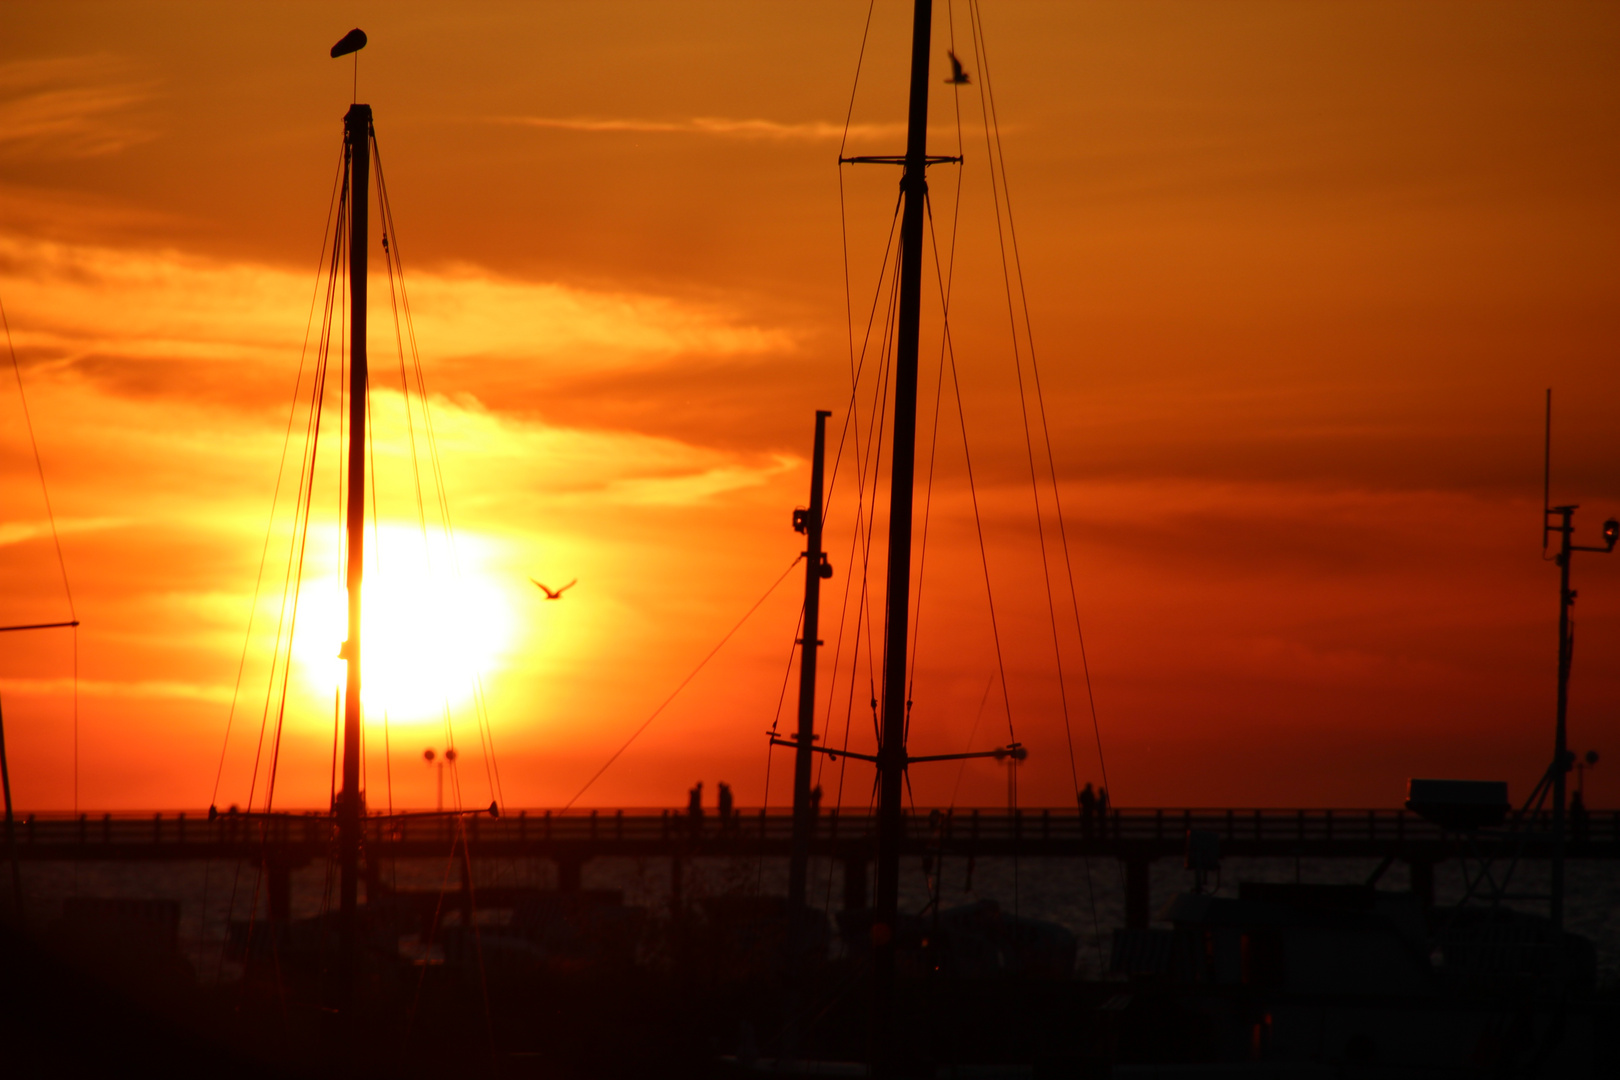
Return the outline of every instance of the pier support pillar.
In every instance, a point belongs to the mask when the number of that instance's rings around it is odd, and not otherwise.
[[[268,888],[267,892],[270,920],[278,922],[284,922],[290,919],[290,880],[291,868],[287,863],[277,860],[271,860],[266,865]]]
[[[1430,860],[1422,859],[1409,861],[1409,872],[1412,892],[1418,897],[1423,910],[1428,911],[1434,907],[1435,899],[1434,874],[1434,863]]]
[[[677,913],[681,910],[683,902],[683,875],[684,861],[678,856],[671,858],[671,909]]]
[[[374,854],[367,852],[363,866],[363,881],[365,888],[366,903],[370,904],[378,902],[383,890],[381,879],[381,869],[379,861]]]
[[[1126,879],[1126,927],[1134,929],[1143,929],[1148,927],[1150,919],[1150,877],[1151,859],[1137,857],[1125,859]]]
[[[559,857],[556,861],[558,873],[558,887],[561,892],[568,893],[578,893],[581,888],[582,865],[584,860],[576,857],[572,858]]]
[[[844,910],[849,911],[864,910],[869,907],[867,877],[867,862],[864,856],[843,859],[844,875]]]
[[[470,859],[464,858],[461,861],[461,887],[458,899],[463,927],[472,927],[474,919],[473,894],[470,865]]]

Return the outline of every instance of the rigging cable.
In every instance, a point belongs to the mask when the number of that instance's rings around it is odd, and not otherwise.
[[[1077,592],[1055,464],[1055,459],[1032,331],[1032,323],[1012,207],[981,12],[977,0],[968,0],[976,56],[981,68],[981,105],[986,121],[987,152],[991,151],[991,130],[994,134],[994,163],[991,170],[993,188],[997,164],[1000,168],[1001,201],[1006,203],[1008,235],[1010,239],[1038,407],[1070,595],[1072,612],[1080,650],[1085,684],[1104,789],[1111,791],[1092,682],[1078,605]],[[1006,244],[1002,243],[1002,257],[1010,319],[1013,313],[1010,281],[1007,277]],[[997,201],[998,241],[1000,237],[1000,205]],[[1046,562],[1046,546],[1042,538],[1043,570]],[[1021,405],[1023,401],[1021,366],[1019,375]],[[1031,449],[1031,475],[1034,482],[1034,463]],[[1060,692],[1063,682],[1059,658]],[[1051,587],[1048,575],[1049,606],[1051,602]],[[1073,779],[1078,790],[1077,771]],[[1013,328],[1016,349],[1016,323]],[[1029,437],[1026,418],[1026,444]],[[1066,727],[1069,715],[1065,706]]]
[[[395,303],[396,338],[402,321],[404,328],[403,341],[408,343],[418,402],[441,524],[458,584],[464,580],[444,475],[405,278],[397,228],[394,221],[377,139],[373,129],[371,140],[378,180],[379,210],[383,220],[385,260],[389,270],[391,301]],[[484,754],[486,777],[492,797],[505,804],[491,722],[480,673],[472,672],[474,716]],[[420,503],[421,482],[409,401],[409,381],[406,377],[402,347],[401,354],[402,384],[406,387],[405,405],[411,440],[413,471],[416,475],[417,495]],[[452,774],[459,799],[459,772],[453,765]],[[397,299],[393,290],[396,277],[398,284]],[[424,530],[426,518],[419,509]],[[447,732],[453,743],[453,728]]]
[[[877,713],[876,674],[872,664],[876,652],[871,637],[873,622],[871,610],[870,569],[884,430],[893,357],[892,347],[898,308],[899,251],[895,248],[892,268],[887,273],[890,289],[883,336],[880,340],[878,372],[874,380],[874,394],[868,422],[868,433],[865,457],[857,456],[857,479],[861,486],[856,508],[856,539],[862,554],[861,585],[857,599],[857,618],[853,633],[855,643],[848,693],[837,790],[834,806],[840,809],[849,762],[847,754],[852,726],[855,674],[859,664],[862,627],[865,631],[870,706],[875,741],[881,742]],[[880,273],[874,297],[874,312],[885,276]],[[832,869],[829,863],[827,886],[827,903],[830,907]],[[876,778],[869,798],[868,810],[876,794]],[[871,481],[871,499],[866,498],[866,479]],[[832,710],[829,705],[828,735],[833,721]],[[845,621],[840,615],[840,636]],[[889,267],[887,247],[884,266]],[[862,363],[864,368],[865,348],[863,344]],[[860,516],[865,506],[864,522]]]
[[[912,642],[908,677],[906,726],[909,739],[909,722],[915,684],[923,609],[922,605],[927,551],[931,520],[931,508],[936,462],[945,357],[945,338],[942,334],[936,382],[936,393],[932,420],[922,533],[918,563],[916,596],[913,607]],[[960,84],[953,84],[952,93],[954,124],[956,132],[958,168],[946,269],[941,289],[942,321],[948,328],[950,304],[954,281],[954,262],[959,232],[960,213],[966,172],[959,166],[965,156],[961,121]],[[951,55],[954,55],[954,17],[948,4],[948,21]],[[934,239],[936,265],[938,260],[937,239]]]
[[[277,667],[281,660],[282,644],[287,627],[289,591],[294,588],[293,574],[300,537],[299,516],[303,512],[305,536],[307,532],[310,505],[314,497],[315,469],[327,382],[329,378],[332,323],[340,280],[339,269],[345,248],[342,242],[343,226],[347,219],[346,184],[345,195],[338,207],[336,241],[333,246],[326,296],[326,306],[317,353],[316,369],[311,380],[311,396],[294,505],[288,556],[264,703],[246,803],[250,811],[256,797]],[[288,632],[286,638],[290,655],[291,636]]]
[[[73,809],[77,814],[79,802],[79,621],[66,567],[58,529],[27,401],[20,369],[7,317],[0,302],[0,324],[4,329],[9,353],[19,394],[19,398],[35,463],[72,624],[72,713]]]
[[[413,487],[423,541],[424,555],[431,576],[432,556],[428,534],[414,424],[410,403],[410,382],[406,372],[404,340],[408,336],[441,523],[458,583],[462,581],[461,567],[450,516],[448,497],[432,425],[428,394],[406,290],[398,236],[383,171],[379,147],[374,128],[370,132],[370,144],[378,178],[379,212],[383,225],[382,244],[388,276],[402,386],[402,402],[406,416],[414,482]],[[473,907],[475,892],[465,822],[457,818],[457,839],[461,842],[468,902],[480,978],[481,999],[492,1054],[494,1050],[494,1036],[481,934]],[[481,680],[474,672],[474,712],[490,794],[504,804]],[[443,700],[446,753],[450,766],[453,804],[458,811],[464,806],[459,773],[459,756],[455,754],[454,721],[448,697]],[[454,842],[439,896],[440,910],[448,887],[449,869],[455,862]],[[388,770],[391,807],[391,759],[385,710],[385,758]],[[379,519],[373,486],[374,534]],[[380,560],[380,537],[376,543]],[[436,910],[434,929],[439,921]]]
[[[865,512],[866,466],[873,442],[869,437],[867,454],[862,454],[856,413],[861,379],[884,278],[899,221],[902,197],[897,195],[883,257],[858,361],[854,349],[852,291],[851,287],[846,195],[844,185],[843,164],[875,2],[871,0],[865,21],[838,156],[837,174],[839,191],[841,249],[846,312],[846,335],[850,361],[851,393],[829,483],[822,521],[830,519],[845,442],[853,426],[855,437],[854,459],[857,471],[857,498],[852,545],[841,609],[830,683],[826,736],[831,733],[836,685],[848,614],[855,550],[862,550],[862,579],[859,591],[843,747],[848,748],[853,708],[854,668],[858,667],[862,625],[865,621],[870,645],[869,575],[871,546],[870,513],[875,513],[875,484],[871,512]],[[840,807],[848,759],[841,754],[838,789],[833,811]],[[873,404],[874,419],[887,384],[886,373],[880,372]],[[830,863],[827,881],[827,903],[830,908],[832,868]],[[819,785],[826,761],[818,759],[816,777]],[[869,682],[873,682],[875,709],[875,677],[869,669]]]
[[[958,370],[954,354],[954,344],[947,319],[942,331],[949,364],[963,445],[964,459],[987,598],[994,648],[1007,721],[1009,743],[1017,743],[1003,651],[999,633],[999,622],[996,615],[981,514],[978,502]],[[941,270],[930,199],[925,196],[924,202],[936,269],[936,279],[943,291],[944,279]],[[1008,760],[1009,804],[1015,818],[1018,813],[1017,758],[1011,756]],[[1019,904],[1019,865],[1015,845],[1014,854],[1014,906],[1016,915]]]
[[[954,345],[947,321],[943,330],[946,353],[948,357],[963,444],[966,471],[985,583],[998,670],[1000,674],[1008,723],[1009,741],[1016,741],[1003,655],[988,566],[988,558],[966,428],[964,407],[960,387],[959,375],[954,355]],[[931,239],[933,236],[933,222],[930,199],[924,199]],[[937,240],[934,247],[937,280],[943,290],[943,276],[938,260]]]
[[[1104,791],[1110,789],[1093,685],[1078,606],[1077,591],[1043,391],[1018,243],[981,12],[977,0],[968,0],[970,27],[976,61],[980,68],[980,104],[984,122],[992,192],[1019,393],[1049,611],[1073,788],[1078,803],[1080,789],[1051,579],[1021,365],[1018,356],[1017,328],[1001,222],[1002,201],[1006,204],[1007,232],[1010,237],[1024,324],[1058,526],[1066,576]],[[1083,860],[1091,899],[1094,935],[1100,965],[1102,961],[1100,926],[1088,858]],[[997,165],[1000,171],[999,197],[997,193]]]
[[[802,554],[796,556],[791,564],[748,609],[738,621],[703,658],[664,700],[563,807],[563,811],[570,809],[584,794],[630,746],[713,658],[781,584],[803,558]]]
[[[764,792],[762,799],[762,814],[768,811],[773,756],[785,697],[791,678],[794,656],[803,635],[805,608],[801,605],[794,634],[795,644],[789,650],[783,681],[767,747],[767,759],[765,771]],[[755,894],[760,895],[763,887],[763,869],[765,856],[762,848],[757,864]]]
[[[822,522],[829,520],[834,502],[845,445],[853,432],[857,490],[854,536],[849,567],[852,571],[855,550],[864,547],[861,590],[856,602],[869,607],[868,575],[870,552],[870,513],[867,508],[866,485],[875,429],[880,427],[876,419],[879,402],[884,398],[887,382],[887,357],[883,347],[879,351],[879,368],[866,449],[862,452],[858,411],[860,382],[864,372],[878,305],[883,293],[883,281],[890,280],[890,302],[886,310],[885,341],[889,335],[896,301],[894,279],[889,276],[890,258],[901,206],[897,199],[864,336],[858,363],[852,356],[851,391],[829,481]],[[852,573],[846,580],[833,663],[833,680],[829,690],[829,701],[835,693],[839,661],[848,611]],[[859,610],[855,632],[858,641],[861,624]],[[895,252],[894,268],[897,275],[898,256]],[[871,509],[875,510],[875,484]],[[867,526],[863,537],[863,519]],[[869,670],[869,681],[875,677]],[[832,718],[829,710],[829,731]]]
[[[327,224],[328,233],[334,240],[326,280],[326,302],[316,352],[316,364],[311,379],[311,403],[307,416],[293,516],[295,540],[298,511],[306,502],[305,481],[313,485],[312,441],[318,437],[320,410],[329,371],[331,325],[334,314],[334,297],[343,250],[343,224],[347,219],[347,155],[341,161],[335,207],[337,227],[333,229],[334,216],[330,207]],[[298,409],[299,394],[308,346],[309,324],[313,322],[313,298],[311,316],[307,324],[294,391],[294,402],[289,416],[255,588],[223,743],[211,806],[217,805],[218,791],[243,676],[246,655],[251,641],[270,538],[273,533],[275,512],[284,475],[292,425]],[[247,805],[251,811],[256,791],[268,714],[269,695],[274,683],[274,672],[280,652],[286,614],[286,597],[292,559],[289,551],[288,576],[284,578],[282,607],[277,622],[274,647],[270,662],[271,674],[251,771]],[[233,912],[240,881],[241,865],[237,862],[227,907],[227,921]],[[222,976],[225,952],[223,942],[216,976]],[[327,262],[325,240],[323,235],[322,264]],[[254,910],[257,910],[258,879],[254,891]],[[320,275],[318,271],[316,297],[320,296]]]

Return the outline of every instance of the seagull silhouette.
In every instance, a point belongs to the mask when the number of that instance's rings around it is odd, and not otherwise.
[[[970,83],[970,79],[954,52],[948,51],[948,56],[952,66],[952,76],[943,81],[948,84],[963,85]]]
[[[567,584],[555,590],[552,589],[532,578],[528,579],[544,592],[546,600],[556,600],[560,598],[563,592],[577,584],[577,578],[571,581]]]

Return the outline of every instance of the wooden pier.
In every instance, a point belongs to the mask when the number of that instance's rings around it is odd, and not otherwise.
[[[1149,913],[1149,869],[1156,860],[1183,858],[1191,832],[1216,836],[1221,857],[1377,859],[1408,864],[1413,889],[1432,903],[1434,866],[1454,858],[1548,858],[1554,846],[1550,814],[1528,819],[1518,830],[1447,831],[1408,811],[1380,809],[1129,809],[1089,817],[1071,809],[989,810],[916,810],[905,816],[903,853],[908,857],[1118,860],[1125,867],[1127,925],[1146,925]],[[777,808],[692,819],[682,810],[525,811],[458,815],[368,816],[363,823],[362,851],[370,868],[393,859],[444,858],[463,845],[471,859],[549,859],[557,865],[560,890],[578,891],[584,863],[602,857],[669,858],[677,865],[692,858],[789,858],[793,837],[792,811]],[[272,914],[283,905],[291,869],[338,856],[336,822],[328,813],[257,815],[199,813],[29,814],[16,823],[14,856],[21,862],[159,862],[247,860],[269,870]],[[844,864],[845,907],[866,906],[868,869],[875,852],[877,820],[873,813],[844,811],[819,814],[811,834],[811,854]],[[1573,824],[1566,855],[1579,859],[1620,859],[1620,811],[1603,810]]]

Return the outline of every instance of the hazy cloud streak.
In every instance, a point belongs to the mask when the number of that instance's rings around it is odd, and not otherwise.
[[[120,65],[104,57],[76,57],[17,61],[0,64],[0,152],[36,157],[83,158],[110,155],[155,137],[155,132],[131,119],[129,112],[153,98],[154,83],[110,80]]]
[[[14,313],[13,336],[26,357],[61,362],[148,392],[186,392],[181,369],[250,362],[261,372],[292,368],[309,308],[311,280],[306,274],[257,263],[220,261],[172,251],[145,251],[29,240],[0,234],[0,278]],[[583,372],[644,371],[686,356],[722,357],[757,356],[792,348],[796,339],[791,331],[751,325],[725,308],[639,293],[590,290],[559,283],[525,281],[496,275],[478,266],[462,265],[411,274],[410,290],[417,331],[429,363],[456,357],[502,358],[548,368],[558,365]],[[386,291],[374,292],[373,319],[386,319]],[[392,352],[387,329],[376,345]]]
[[[560,118],[516,116],[498,118],[495,122],[522,126],[582,132],[654,134],[692,134],[709,136],[794,141],[837,141],[845,135],[843,125],[826,121],[786,122],[755,118],[694,117],[681,120],[659,120],[628,118]],[[899,135],[905,126],[898,123],[865,123],[850,125],[848,135],[856,139]]]

